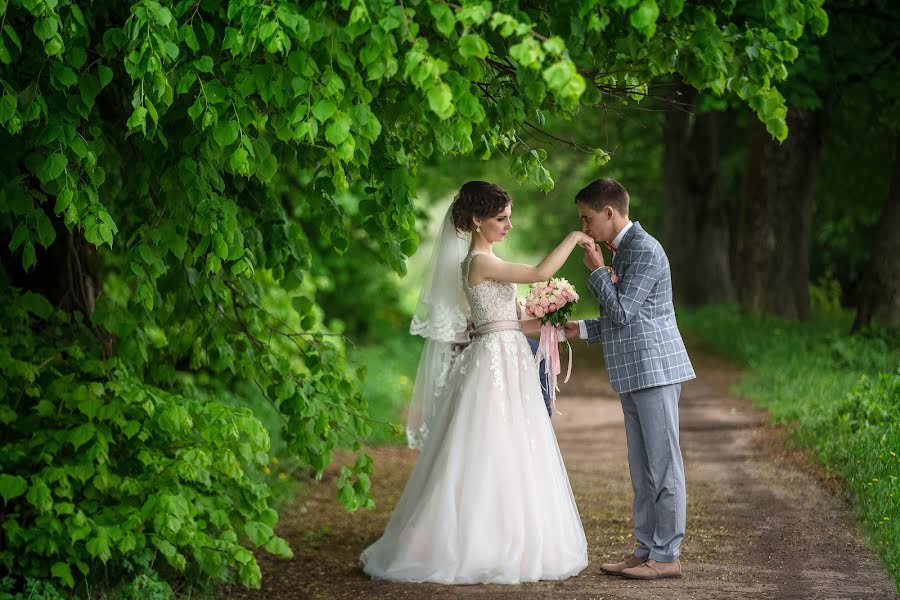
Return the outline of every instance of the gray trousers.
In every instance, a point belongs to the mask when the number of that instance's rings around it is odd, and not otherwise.
[[[686,516],[686,495],[683,463],[679,442],[679,422],[678,405],[682,384],[671,384],[620,394],[626,429],[629,468],[634,492],[633,511],[634,534],[638,542],[634,555],[662,562],[671,562],[678,558],[681,544],[685,534]]]

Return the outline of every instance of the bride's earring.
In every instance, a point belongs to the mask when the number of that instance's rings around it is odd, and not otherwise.
[[[481,229],[479,224],[476,229],[476,233],[481,233]]]

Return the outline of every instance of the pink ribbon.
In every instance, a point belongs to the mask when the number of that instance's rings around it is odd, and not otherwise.
[[[559,348],[560,341],[558,327],[546,322],[541,328],[541,333],[536,360],[539,365],[541,360],[545,360],[545,373],[548,378],[551,405],[556,414],[563,415],[556,407],[556,392],[560,390],[557,385],[557,377],[561,371]],[[572,356],[571,347],[566,339],[568,351],[568,365],[564,383],[568,382],[571,375],[572,365]]]

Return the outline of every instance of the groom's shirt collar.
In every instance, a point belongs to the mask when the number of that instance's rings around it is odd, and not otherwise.
[[[630,219],[627,223],[618,234],[613,241],[612,244],[617,250],[629,229],[633,226],[633,223]]]

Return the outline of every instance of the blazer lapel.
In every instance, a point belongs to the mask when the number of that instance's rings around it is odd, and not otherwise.
[[[643,230],[640,225],[636,220],[625,234],[619,246],[616,251],[611,267],[618,272],[617,265],[621,263],[620,259],[621,253],[638,234],[638,231],[643,232]]]

